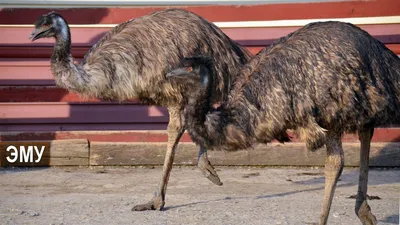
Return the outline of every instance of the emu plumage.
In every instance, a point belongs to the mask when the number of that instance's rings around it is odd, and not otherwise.
[[[268,143],[274,139],[287,140],[286,129],[293,129],[298,136],[307,143],[308,149],[315,150],[326,144],[327,154],[325,169],[326,181],[324,203],[319,223],[326,225],[337,181],[342,172],[344,159],[341,138],[344,132],[358,132],[361,143],[359,185],[355,211],[363,224],[376,224],[376,219],[367,203],[368,158],[374,127],[400,123],[400,58],[380,42],[361,29],[351,24],[339,22],[317,22],[308,25],[280,39],[260,52],[240,70],[228,98],[216,111],[211,106],[214,73],[216,72],[211,65],[219,60],[211,57],[201,56],[186,59],[183,66],[174,70],[166,75],[171,79],[191,87],[202,86],[202,88],[187,94],[189,101],[184,114],[188,131],[193,141],[202,147],[209,149],[234,151],[247,148],[256,143]]]
[[[180,138],[184,132],[184,121],[181,120],[182,110],[187,101],[183,93],[194,90],[165,79],[165,74],[172,68],[178,66],[182,57],[197,54],[209,54],[218,59],[218,63],[214,64],[216,72],[216,88],[213,94],[214,102],[224,100],[238,68],[250,59],[250,53],[227,36],[217,27],[196,14],[180,9],[169,9],[151,13],[145,16],[133,19],[118,25],[103,36],[89,51],[80,63],[75,64],[70,50],[71,46],[71,39],[70,30],[66,20],[59,14],[52,12],[41,16],[35,24],[35,29],[31,36],[32,40],[43,38],[55,38],[56,42],[51,59],[51,69],[57,85],[85,96],[117,101],[133,99],[146,103],[168,107],[169,114],[168,133],[168,143],[162,178],[153,198],[150,202],[134,207],[133,210],[146,210],[163,209],[165,202],[165,196],[167,185],[175,154],[175,150]],[[198,165],[205,176],[217,185],[223,185],[207,157],[206,149],[201,148],[199,152],[199,158]]]

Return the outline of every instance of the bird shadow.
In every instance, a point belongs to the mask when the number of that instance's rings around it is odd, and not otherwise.
[[[233,200],[248,199],[251,197],[224,197],[226,198],[222,198],[213,200],[201,201],[195,202],[184,204],[179,205],[171,206],[164,207],[164,210],[169,210],[177,208],[188,207],[201,204],[206,204],[214,202],[230,201]]]
[[[369,163],[370,167],[369,171],[375,171],[384,170],[389,167],[392,170],[399,170],[398,166],[400,163],[400,156],[399,145],[394,143],[389,143],[380,150],[378,155],[374,156],[369,159]],[[298,181],[293,181],[294,183],[299,184],[307,185],[323,183],[326,181],[322,173],[306,174],[308,173],[298,173],[297,176],[307,175],[312,176],[310,179]],[[355,185],[359,182],[353,178],[358,177],[359,173],[359,168],[355,168],[342,174],[339,178],[340,180],[345,182],[352,183]],[[400,176],[395,176],[391,179],[368,179],[368,185],[374,185],[400,183]],[[388,167],[382,167],[382,165],[386,165]]]
[[[399,219],[400,221],[399,214],[393,214],[395,215],[391,215],[386,217],[382,220],[379,221],[382,222],[393,224],[399,224]]]
[[[359,171],[355,169],[355,170],[352,171],[347,173],[340,176],[339,180],[348,182],[352,184],[352,185],[356,185],[359,179],[355,180],[354,181],[355,174],[358,177]],[[320,177],[316,177],[305,180],[297,181],[293,181],[293,183],[307,185],[317,184],[321,184],[325,182],[325,178],[322,176],[318,176]],[[400,183],[400,177],[393,177],[395,178],[388,180],[389,179],[385,179],[383,182],[381,179],[369,179],[368,181],[368,185],[376,185],[392,183]],[[380,169],[371,168],[370,171],[379,171]],[[399,170],[400,172],[400,169],[396,168],[391,168],[391,170]]]
[[[206,204],[214,202],[219,202],[236,200],[249,199],[253,199],[255,200],[260,199],[264,199],[282,197],[295,194],[309,192],[324,190],[324,186],[313,188],[307,189],[294,191],[290,191],[288,192],[271,194],[255,196],[256,197],[247,196],[231,197],[227,197],[219,199],[205,201],[201,201],[184,204],[172,206],[168,206],[164,208],[164,210],[168,210],[177,208],[186,207],[202,204]],[[338,184],[337,187],[344,187],[350,186],[354,185],[350,183],[345,183],[343,184]]]
[[[31,172],[35,171],[46,170],[50,168],[48,167],[0,167],[0,175],[2,175],[14,173],[20,173]]]

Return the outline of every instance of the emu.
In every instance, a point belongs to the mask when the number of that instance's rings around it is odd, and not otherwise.
[[[219,102],[225,99],[231,84],[235,78],[231,75],[236,73],[237,69],[248,61],[251,55],[248,51],[225,35],[219,28],[197,15],[188,11],[179,9],[167,9],[121,23],[106,34],[91,48],[80,63],[75,64],[70,52],[71,44],[71,37],[68,23],[61,15],[53,12],[40,16],[35,23],[35,28],[30,37],[34,41],[41,38],[55,38],[56,42],[51,59],[51,69],[57,85],[81,95],[110,100],[122,101],[132,99],[136,99],[144,103],[167,107],[169,112],[168,135],[168,142],[162,177],[154,196],[148,203],[135,206],[132,210],[137,211],[163,209],[165,202],[165,195],[177,145],[184,131],[184,122],[182,118],[182,111],[187,101],[186,96],[181,93],[186,93],[189,89],[185,86],[170,82],[165,78],[165,74],[174,67],[178,66],[182,57],[197,54],[208,54],[219,60],[214,64],[216,88],[213,92],[213,102]],[[207,157],[207,150],[202,148],[199,151],[198,165],[203,174],[215,184],[223,185]]]
[[[298,136],[307,143],[307,148],[314,151],[325,145],[327,152],[325,167],[325,189],[324,202],[319,223],[326,225],[337,181],[342,172],[344,160],[341,138],[344,132],[358,133],[361,144],[359,185],[355,207],[355,213],[364,225],[377,224],[376,217],[372,214],[367,201],[367,189],[370,143],[375,126],[380,126],[400,123],[400,61],[399,57],[363,30],[349,23],[327,21],[311,23],[278,40],[258,53],[255,57],[239,70],[236,81],[233,85],[228,98],[218,109],[211,109],[211,101],[215,82],[212,74],[216,72],[211,65],[219,60],[203,55],[183,59],[183,64],[166,75],[173,81],[192,87],[195,91],[186,93],[189,101],[184,114],[188,132],[195,143],[210,150],[222,150],[231,151],[248,148],[255,143],[267,143],[275,138],[288,139],[286,129],[293,129]]]

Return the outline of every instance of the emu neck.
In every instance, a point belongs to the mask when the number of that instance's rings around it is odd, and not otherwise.
[[[197,144],[207,149],[214,149],[233,151],[240,149],[244,149],[250,146],[254,141],[254,129],[257,123],[259,117],[256,108],[248,102],[245,98],[232,102],[230,100],[223,103],[219,110],[211,111],[211,101],[210,103],[212,86],[208,86],[206,90],[201,90],[190,99],[185,113],[185,117],[187,129],[193,141]]]
[[[51,58],[53,62],[60,62],[64,61],[68,58],[72,58],[71,53],[70,55],[71,41],[70,32],[69,28],[67,24],[64,20],[60,19],[58,21],[59,27],[59,31],[56,36],[56,44]]]
[[[98,93],[99,88],[93,88],[92,86],[90,77],[82,67],[81,65],[75,65],[74,60],[70,53],[71,41],[69,28],[66,22],[61,18],[57,19],[58,27],[58,31],[56,35],[56,43],[51,59],[51,68],[57,85],[64,88],[84,95],[93,96]],[[96,90],[93,94],[92,90]]]
[[[206,117],[207,114],[211,109],[212,88],[209,82],[205,87],[201,87],[199,91],[198,90],[194,97],[189,98],[188,102],[188,106],[187,106],[185,115],[188,121],[189,122],[195,124],[200,124],[198,125],[204,124]]]

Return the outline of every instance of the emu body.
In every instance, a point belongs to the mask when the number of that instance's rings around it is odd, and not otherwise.
[[[185,59],[183,67],[171,71],[167,76],[188,86],[201,86],[204,88],[188,93],[189,103],[185,110],[185,118],[188,131],[193,141],[204,148],[231,151],[247,148],[256,143],[267,143],[275,139],[287,141],[286,129],[293,129],[301,139],[305,141],[309,149],[315,150],[326,144],[327,154],[325,169],[326,182],[324,204],[319,224],[326,224],[337,180],[343,169],[343,153],[341,138],[344,132],[358,132],[361,143],[360,181],[355,210],[363,224],[377,224],[367,203],[368,158],[374,126],[387,125],[400,122],[400,58],[366,32],[353,25],[339,22],[321,22],[310,24],[280,39],[260,52],[240,70],[227,101],[223,103],[218,110],[212,110],[211,105],[214,71],[211,64],[219,60],[201,56]]]
[[[181,120],[182,110],[187,102],[186,98],[182,93],[189,91],[186,86],[172,83],[165,79],[165,74],[172,68],[178,66],[182,57],[197,54],[208,54],[218,59],[218,63],[214,64],[216,85],[213,94],[213,101],[222,101],[226,96],[234,77],[230,74],[236,74],[237,69],[250,58],[250,53],[226,36],[219,28],[197,15],[184,10],[176,9],[169,9],[160,11],[122,23],[111,30],[92,47],[80,63],[74,65],[74,60],[70,53],[71,43],[70,31],[66,20],[60,15],[54,12],[41,16],[35,24],[35,29],[31,36],[32,40],[51,37],[55,38],[56,42],[51,59],[51,69],[57,85],[85,96],[97,97],[103,99],[121,101],[135,98],[141,102],[168,107],[170,118],[168,126],[168,147],[161,181],[154,197],[149,203],[135,207],[134,210],[162,209],[165,203],[165,193],[175,153],[175,149],[184,130],[184,121]],[[206,149],[200,149],[199,166],[203,173],[212,181],[218,185],[222,185],[217,174],[207,159]]]

